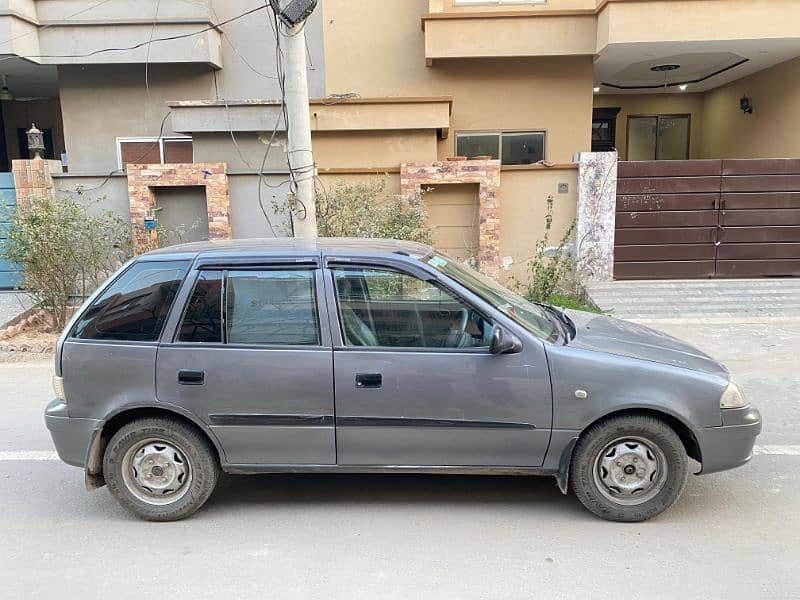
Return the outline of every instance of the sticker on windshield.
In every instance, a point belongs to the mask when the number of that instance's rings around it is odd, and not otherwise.
[[[439,256],[434,256],[428,260],[428,264],[434,267],[439,268],[445,267],[447,265],[447,261]]]

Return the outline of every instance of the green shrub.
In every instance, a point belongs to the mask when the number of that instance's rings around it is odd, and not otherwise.
[[[428,223],[428,216],[421,194],[411,198],[386,193],[387,178],[382,177],[363,182],[352,183],[338,182],[327,188],[318,190],[316,200],[316,212],[319,237],[389,238],[431,243],[432,233]],[[276,206],[276,212],[285,213],[285,209]]]
[[[81,203],[72,198],[59,199],[44,197],[32,200],[30,207],[9,215],[8,239],[0,249],[0,255],[25,269],[22,285],[38,304],[51,315],[56,328],[61,329],[65,325],[74,298],[85,298],[132,254],[131,228],[128,222],[110,212],[96,213],[89,209],[97,202]]]

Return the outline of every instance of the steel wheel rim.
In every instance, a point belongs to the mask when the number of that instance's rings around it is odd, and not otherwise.
[[[188,492],[192,479],[192,469],[185,452],[177,444],[156,438],[149,438],[134,445],[126,451],[122,461],[122,476],[127,489],[138,499],[147,504],[161,506],[176,502]]]
[[[632,506],[643,504],[657,496],[666,483],[668,472],[666,457],[662,449],[650,440],[635,436],[624,436],[616,439],[605,446],[595,459],[593,467],[593,476],[595,484],[602,495],[613,502],[621,505]]]

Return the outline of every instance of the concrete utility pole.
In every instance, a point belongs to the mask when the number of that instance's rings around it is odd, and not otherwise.
[[[288,123],[287,127],[289,164],[294,176],[296,205],[292,211],[294,235],[298,238],[317,238],[317,229],[314,180],[315,172],[311,141],[306,54],[305,21],[301,21],[290,27],[283,22],[279,27],[283,69],[285,77],[285,104]],[[281,0],[280,5],[283,10],[290,4],[292,0]]]

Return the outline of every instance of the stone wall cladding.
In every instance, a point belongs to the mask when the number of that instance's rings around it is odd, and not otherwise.
[[[12,172],[16,189],[17,205],[23,210],[29,210],[33,199],[54,196],[54,186],[51,172],[61,172],[61,162],[38,158],[27,160],[12,160]]]
[[[161,186],[205,186],[206,196],[208,216],[209,240],[231,239],[230,208],[229,189],[227,175],[227,167],[225,163],[176,163],[172,164],[128,164],[127,169],[131,224],[142,224],[155,204],[155,194],[153,188]],[[137,251],[146,241],[136,239]]]
[[[402,163],[400,176],[401,182],[401,194],[409,198],[416,197],[427,186],[450,184],[479,184],[479,234],[478,267],[487,275],[494,278],[499,276],[502,266],[500,251],[500,200],[499,196],[500,178],[500,160],[465,160],[463,161],[438,161],[431,163]]]
[[[581,281],[585,282],[600,281],[609,281],[613,280],[617,173],[617,152],[583,152],[579,154],[578,197],[576,228],[576,253],[578,274]]]

